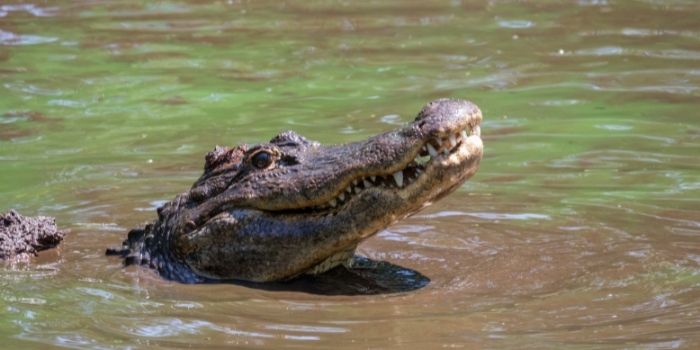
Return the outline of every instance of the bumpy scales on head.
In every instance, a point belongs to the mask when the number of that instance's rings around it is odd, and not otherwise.
[[[481,111],[473,104],[464,100],[441,99],[428,103],[410,125],[358,142],[335,146],[324,146],[289,131],[277,135],[267,143],[253,146],[242,145],[233,148],[217,147],[206,156],[204,173],[190,189],[159,209],[157,221],[142,228],[132,230],[120,249],[108,249],[108,254],[121,255],[126,264],[143,264],[156,268],[164,277],[185,282],[197,282],[209,280],[235,279],[261,282],[290,279],[301,274],[322,272],[347,261],[361,241],[451,192],[477,171],[484,150],[480,135]]]

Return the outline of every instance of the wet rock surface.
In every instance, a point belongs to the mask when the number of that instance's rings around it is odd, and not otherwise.
[[[64,232],[58,230],[53,217],[40,216],[34,217],[29,217],[21,215],[14,210],[0,214],[0,260],[17,259],[25,258],[37,255],[39,251],[55,247],[64,239]]]

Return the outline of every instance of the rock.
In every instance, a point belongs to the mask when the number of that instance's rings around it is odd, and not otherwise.
[[[44,216],[30,217],[22,216],[14,210],[10,210],[9,212],[0,214],[0,260],[4,260],[16,258],[23,258],[31,256],[36,256],[39,251],[55,247],[64,239],[64,232],[58,230],[54,218]]]

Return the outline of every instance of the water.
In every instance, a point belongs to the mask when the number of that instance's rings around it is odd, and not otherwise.
[[[403,348],[659,349],[700,347],[700,36],[700,5],[691,1],[555,1],[543,2],[413,1],[351,2],[322,0],[311,2],[254,1],[202,2],[191,1],[2,3],[0,11],[0,211],[13,207],[28,215],[53,215],[69,233],[61,248],[41,254],[31,265],[6,265],[0,271],[0,335],[4,349],[43,349],[53,347],[90,349],[185,348]],[[288,128],[325,143],[353,142],[409,121],[426,101],[443,96],[469,98],[481,106],[486,118],[482,128],[487,151],[479,173],[457,192],[424,211],[381,232],[360,247],[361,254],[418,272],[429,280],[426,286],[404,293],[369,295],[327,295],[299,290],[270,290],[237,285],[185,285],[164,281],[150,271],[133,267],[123,269],[117,260],[104,257],[104,247],[118,244],[128,229],[155,218],[154,208],[189,187],[201,172],[204,154],[218,144],[256,143]]]

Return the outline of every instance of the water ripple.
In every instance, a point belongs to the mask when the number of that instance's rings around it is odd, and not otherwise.
[[[530,28],[535,26],[535,23],[531,21],[527,20],[500,20],[499,22],[498,20],[498,25],[503,28],[514,29],[521,29]]]
[[[58,41],[58,38],[35,35],[21,34],[16,34],[11,32],[0,30],[0,45],[10,46],[31,45],[35,45],[55,42]]]
[[[348,332],[348,329],[339,327],[324,326],[308,325],[286,324],[268,324],[264,327],[272,330],[281,330],[297,332],[308,333],[344,333]]]
[[[12,12],[25,12],[32,15],[36,17],[47,17],[55,15],[56,7],[41,8],[33,4],[12,4],[8,5],[0,5],[0,17],[6,16]]]
[[[150,338],[157,338],[170,337],[182,335],[189,335],[200,334],[207,331],[212,331],[224,333],[229,335],[260,338],[273,338],[273,335],[267,333],[243,331],[227,327],[219,326],[207,321],[199,320],[186,321],[176,318],[161,318],[147,325],[138,326],[134,328],[129,328],[129,333]]]
[[[184,334],[199,334],[201,328],[211,328],[212,324],[209,322],[198,320],[191,321],[189,322],[178,319],[162,319],[149,325],[139,326],[133,330],[133,334],[148,337],[169,337]]]
[[[650,57],[667,59],[686,60],[700,60],[700,51],[677,49],[658,50],[648,49],[637,49],[625,48],[617,46],[605,46],[601,47],[575,50],[572,54],[576,56],[623,56]]]
[[[437,218],[457,216],[469,216],[487,220],[552,220],[549,215],[533,213],[506,213],[484,212],[472,212],[450,211],[441,211],[437,213],[425,215],[416,215],[416,217],[425,218]]]

